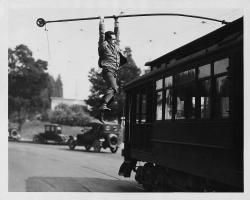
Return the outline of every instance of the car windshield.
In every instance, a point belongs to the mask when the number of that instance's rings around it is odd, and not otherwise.
[[[62,132],[62,128],[59,126],[60,127],[56,127],[56,132],[59,134],[63,133]]]
[[[49,126],[45,126],[45,131],[48,132],[50,131],[50,127]]]

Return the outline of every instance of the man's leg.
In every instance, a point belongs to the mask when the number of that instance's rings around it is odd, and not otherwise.
[[[105,109],[109,110],[111,109],[107,108],[107,104],[111,102],[114,97],[115,93],[117,93],[118,89],[117,82],[116,84],[116,79],[114,74],[108,71],[103,71],[102,74],[105,81],[108,87],[108,88],[105,94],[102,99],[102,104],[100,108],[101,110],[105,110]]]

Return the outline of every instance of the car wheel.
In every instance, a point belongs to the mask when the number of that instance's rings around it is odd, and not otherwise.
[[[57,144],[61,145],[65,144],[64,140],[61,139],[57,141]]]
[[[85,145],[85,147],[86,151],[90,151],[91,147],[91,145]]]
[[[116,148],[118,143],[118,139],[117,135],[113,134],[110,134],[108,138],[108,140],[110,147],[115,148]]]
[[[95,140],[93,143],[93,145],[92,145],[94,149],[94,152],[100,152],[101,149],[101,145],[99,140]]]
[[[74,150],[76,145],[76,142],[74,140],[70,140],[68,143],[69,147],[70,150]]]
[[[17,129],[12,129],[10,133],[10,135],[13,139],[14,141],[18,141],[19,137],[19,135]]]
[[[165,168],[157,167],[153,170],[155,171],[153,182],[153,190],[151,191],[156,192],[162,192],[166,191],[167,187],[167,184],[166,179],[167,181],[166,171],[163,169]]]
[[[152,163],[146,163],[143,167],[142,172],[143,180],[144,180],[142,184],[144,188],[148,191],[152,191],[153,189],[153,180],[155,177],[154,171],[154,167]]]
[[[118,147],[113,147],[115,148],[110,147],[110,149],[112,153],[116,153],[118,149]]]

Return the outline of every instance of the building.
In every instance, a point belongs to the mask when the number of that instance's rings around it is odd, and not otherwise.
[[[84,100],[71,99],[67,99],[60,97],[51,97],[51,110],[54,110],[57,105],[61,104],[65,104],[70,106],[73,105],[78,105],[87,106],[85,102],[84,101]]]

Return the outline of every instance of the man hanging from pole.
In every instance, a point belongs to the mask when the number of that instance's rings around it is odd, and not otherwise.
[[[107,86],[107,89],[104,95],[101,100],[101,104],[99,108],[100,112],[100,116],[99,119],[102,123],[103,121],[103,117],[105,109],[106,110],[112,110],[111,109],[107,107],[114,99],[114,95],[118,92],[117,77],[117,73],[119,69],[119,67],[127,62],[126,58],[123,55],[121,49],[120,51],[119,43],[120,45],[119,36],[119,26],[118,17],[114,15],[114,32],[110,31],[105,32],[104,18],[100,16],[99,29],[99,36],[98,51],[99,57],[98,64],[102,69],[102,76]]]

